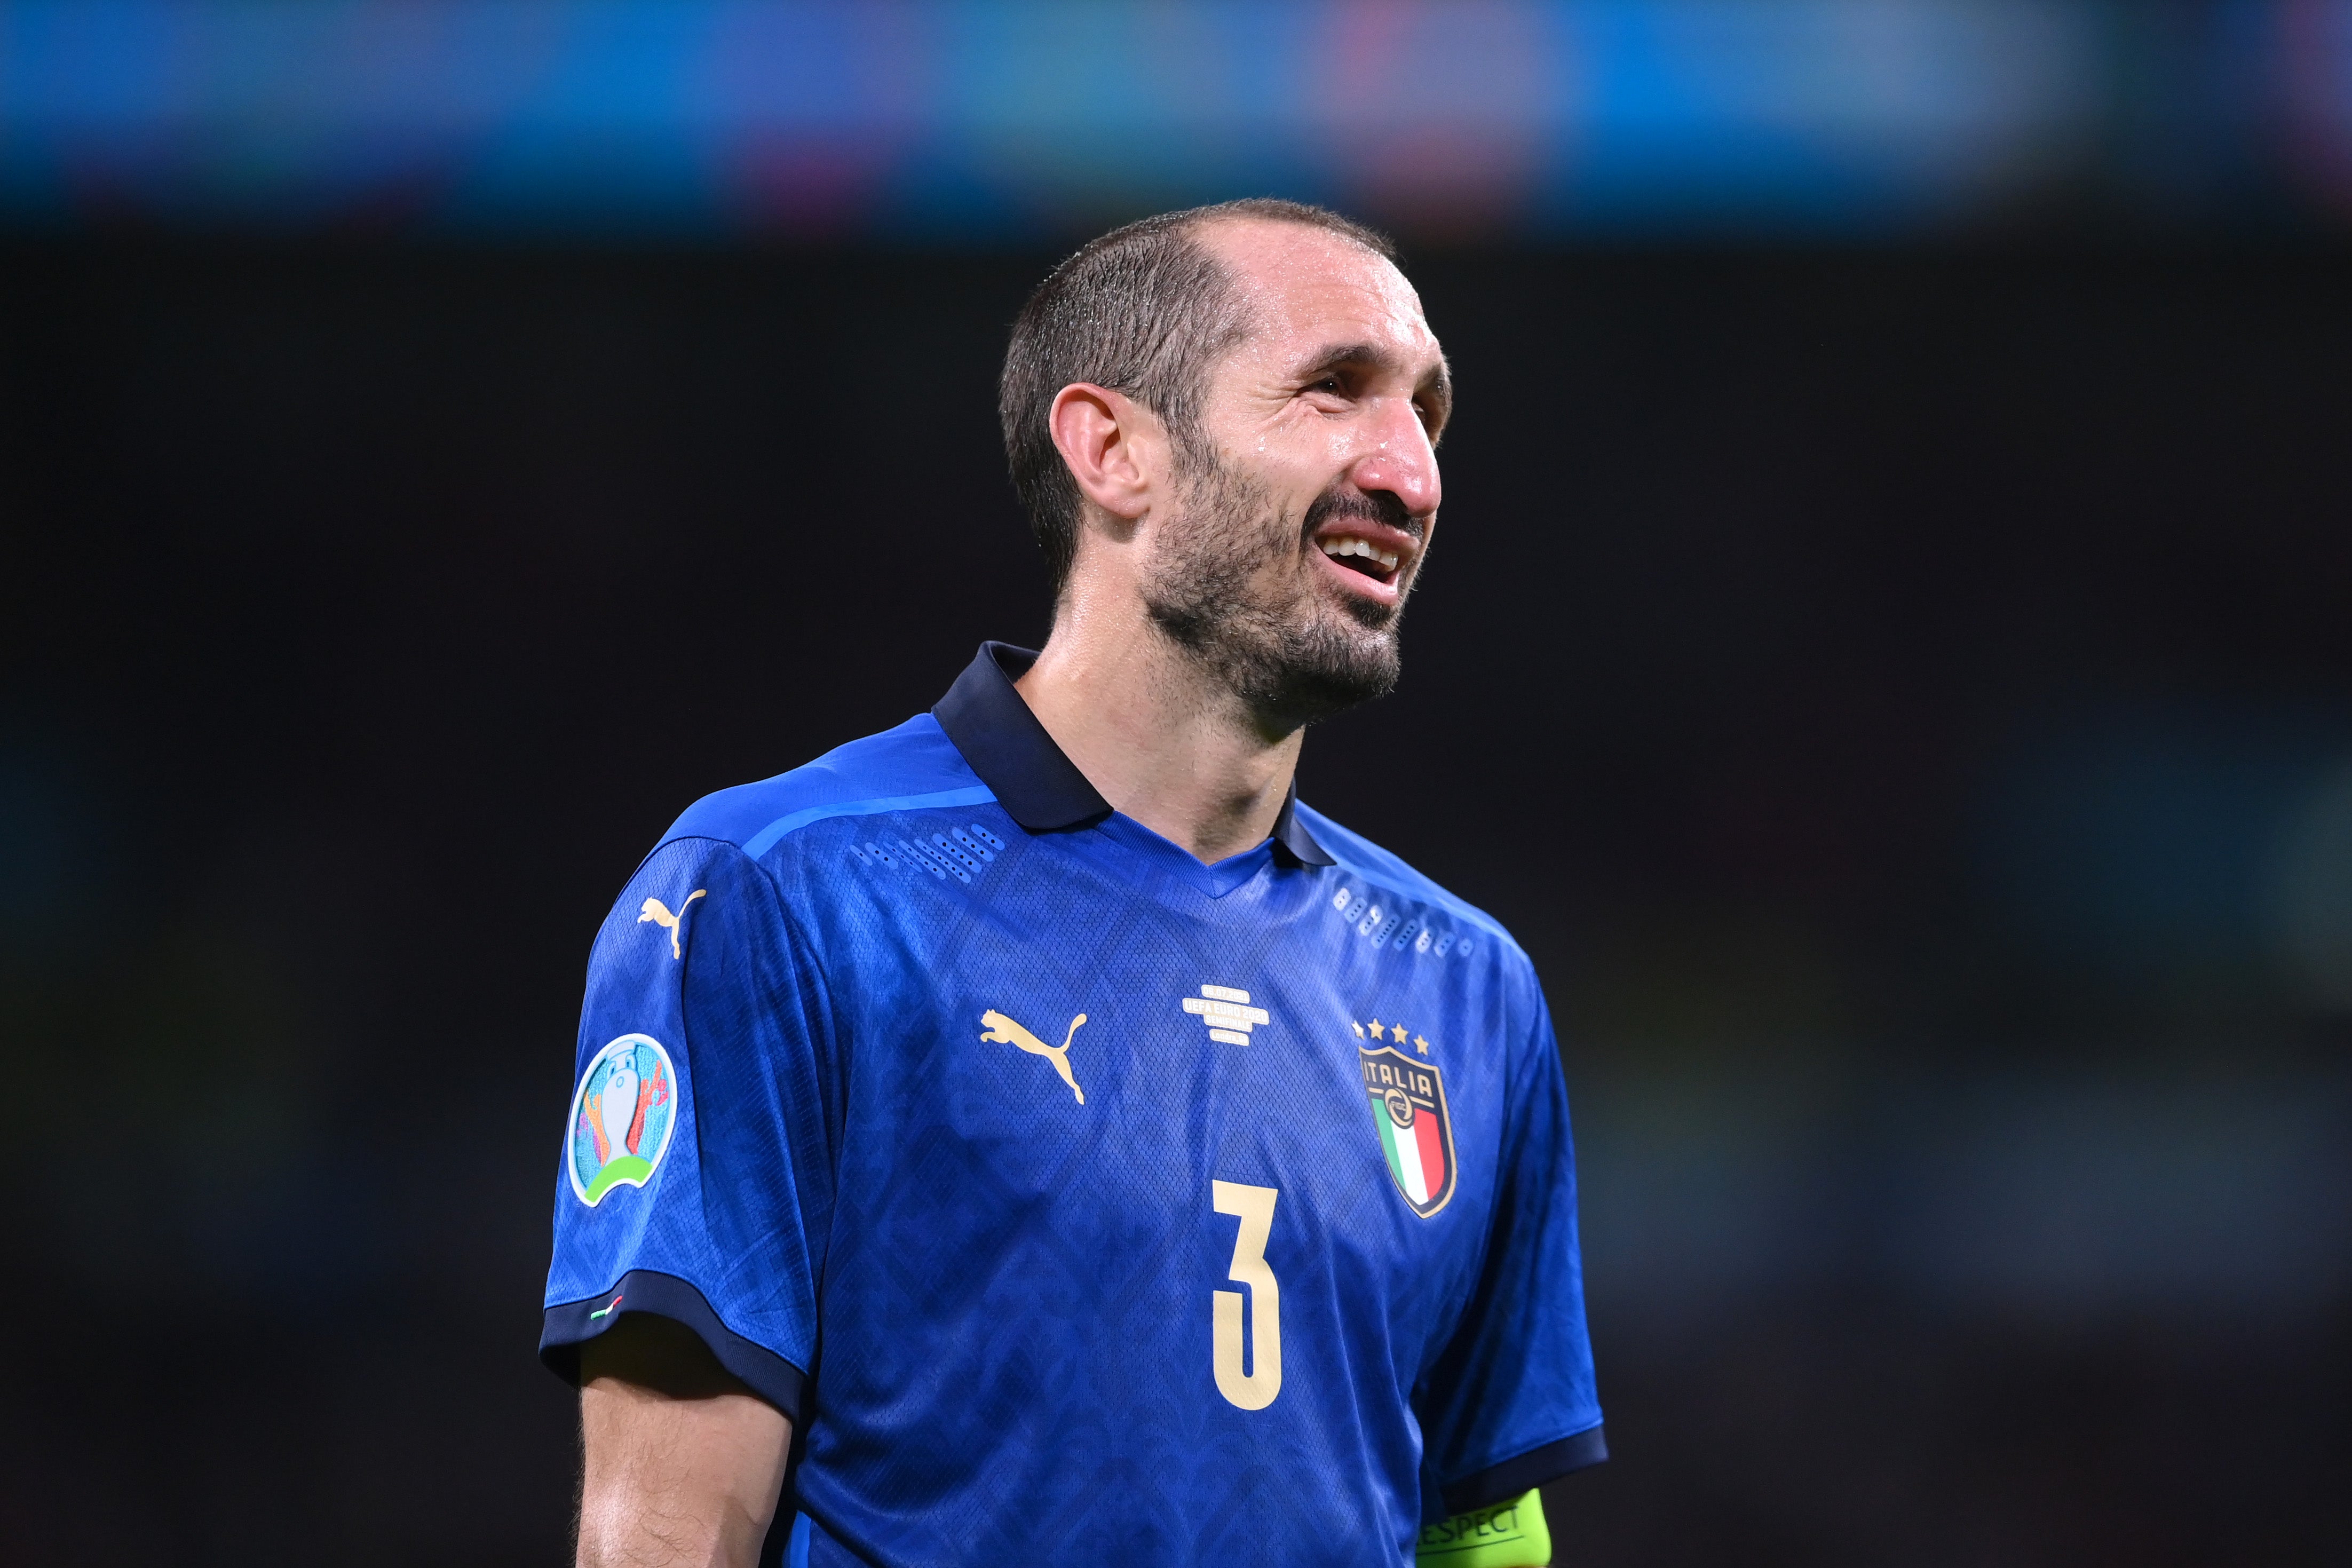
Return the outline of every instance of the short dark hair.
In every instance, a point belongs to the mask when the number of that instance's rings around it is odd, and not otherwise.
[[[1151,410],[1165,424],[1186,468],[1207,461],[1198,426],[1209,366],[1250,329],[1239,315],[1230,270],[1197,238],[1202,225],[1226,219],[1257,219],[1295,224],[1336,233],[1393,262],[1397,250],[1385,236],[1328,209],[1275,198],[1247,198],[1146,217],[1095,238],[1058,265],[1033,292],[1013,324],[1000,382],[1000,416],[1012,480],[1046,560],[1057,600],[1076,558],[1081,496],[1052,438],[1047,416],[1062,387],[1086,382],[1123,393]]]

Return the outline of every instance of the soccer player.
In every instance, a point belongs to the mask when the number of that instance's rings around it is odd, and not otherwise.
[[[630,880],[594,944],[562,1159],[541,1356],[580,1384],[584,1455],[578,1556],[583,1563],[1146,1564],[1528,1564],[1549,1558],[1536,1487],[1605,1457],[1582,1301],[1568,1107],[1552,1028],[1528,959],[1492,920],[1295,797],[1304,727],[1393,686],[1401,612],[1434,535],[1447,363],[1384,239],[1325,210],[1253,200],[1150,218],[1094,240],[1045,279],[1014,324],[1000,397],[1011,470],[1053,574],[1055,616],[1042,653],[988,643],[929,713],[688,808]]]

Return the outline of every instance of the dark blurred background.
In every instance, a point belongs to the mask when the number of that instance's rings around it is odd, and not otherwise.
[[[1005,322],[1076,237],[1153,206],[1265,189],[1336,201],[1397,228],[1461,385],[1444,526],[1394,697],[1310,737],[1304,793],[1510,924],[1544,970],[1577,1102],[1595,1340],[1615,1459],[1552,1495],[1561,1564],[2217,1564],[2345,1562],[2352,1540],[2352,6],[2339,5],[1627,4],[1319,6],[0,5],[0,1009],[13,1049],[12,1287],[0,1292],[0,1555],[24,1563],[553,1563],[567,1550],[572,1402],[531,1357],[582,968],[610,898],[681,806],[928,707],[982,639],[1043,634],[1042,575],[1002,475],[992,392]]]

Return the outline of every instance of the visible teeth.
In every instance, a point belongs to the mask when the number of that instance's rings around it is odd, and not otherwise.
[[[1397,552],[1379,551],[1370,541],[1352,537],[1339,537],[1319,541],[1319,546],[1328,556],[1339,557],[1353,555],[1378,561],[1386,568],[1393,568],[1398,561]]]

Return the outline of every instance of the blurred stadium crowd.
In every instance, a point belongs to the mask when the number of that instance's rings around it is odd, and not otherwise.
[[[2154,223],[2340,221],[2352,201],[2352,3],[2321,0],[16,0],[0,9],[0,209],[30,225],[142,217],[206,224],[507,232],[866,235],[935,243],[1064,234],[1114,216],[1265,189],[1333,202],[1388,224],[1456,236],[1931,232],[2117,210]]]

